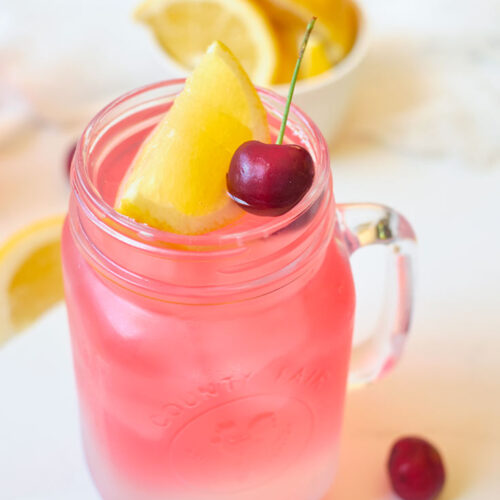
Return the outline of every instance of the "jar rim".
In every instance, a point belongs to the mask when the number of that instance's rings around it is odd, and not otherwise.
[[[100,111],[90,122],[84,131],[77,145],[71,176],[72,187],[79,202],[84,205],[87,213],[102,230],[133,246],[166,253],[182,251],[182,247],[215,248],[222,246],[239,246],[272,234],[288,226],[309,210],[318,200],[326,188],[331,177],[328,146],[325,139],[316,124],[299,108],[292,104],[290,114],[297,118],[301,128],[306,130],[313,141],[316,170],[313,184],[302,200],[286,214],[269,220],[258,226],[241,230],[235,224],[235,231],[220,233],[208,233],[197,235],[187,235],[168,232],[136,221],[116,211],[110,204],[106,202],[92,180],[89,165],[89,155],[101,124],[109,113],[126,101],[151,91],[184,85],[186,79],[182,78],[153,83],[128,92],[114,100]],[[272,110],[278,117],[283,114],[277,110],[286,104],[286,99],[270,90],[257,87],[257,92],[272,104],[265,103],[266,110]]]

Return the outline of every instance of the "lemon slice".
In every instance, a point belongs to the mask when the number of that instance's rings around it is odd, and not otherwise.
[[[335,46],[335,50],[332,52],[337,62],[345,56],[352,47],[356,36],[357,24],[355,12],[353,4],[348,0],[274,0],[281,3],[285,3],[289,8],[293,9],[298,13],[300,12],[306,23],[312,14],[318,16],[318,34],[324,29],[323,34],[329,38]]]
[[[243,212],[228,196],[226,190],[226,177],[233,154],[242,143],[252,139],[269,142],[269,132],[265,108],[245,72],[229,49],[219,42],[215,42],[210,47],[198,66],[187,81],[183,92],[178,95],[172,107],[142,146],[121,186],[115,207],[118,211],[138,221],[167,231],[184,234],[200,234],[220,228],[239,217]]]
[[[299,78],[303,79],[317,76],[330,69],[333,65],[329,53],[327,45],[319,38],[311,35],[307,49],[305,52],[301,68],[299,74]]]
[[[255,0],[269,17],[279,40],[281,57],[276,75],[275,83],[283,83],[289,81],[294,65],[290,54],[296,55],[305,27],[313,15],[319,17],[316,24],[314,38],[322,44],[321,49],[324,53],[322,65],[328,63],[330,68],[340,61],[351,49],[355,39],[357,27],[357,22],[354,6],[349,0]],[[306,59],[312,50],[309,46],[306,52]],[[317,54],[310,57],[317,58]]]
[[[33,224],[16,234],[0,248],[0,345],[34,321],[44,312],[64,297],[63,290],[60,251],[60,239],[63,217],[59,216],[43,220]]]
[[[269,84],[273,79],[278,57],[276,40],[271,25],[262,10],[251,0],[146,0],[136,9],[135,18],[149,25],[160,44],[167,53],[187,69],[193,69],[198,63],[208,47],[215,40],[220,40],[231,49],[254,82],[261,85]]]
[[[275,75],[274,84],[286,84],[291,81],[305,30],[310,19],[306,11],[299,16],[296,10],[287,10],[270,3],[266,3],[266,10],[278,36],[281,57]],[[337,46],[331,39],[323,26],[322,32],[312,34],[305,52],[298,79],[304,79],[316,76],[332,68],[338,60],[340,54]]]

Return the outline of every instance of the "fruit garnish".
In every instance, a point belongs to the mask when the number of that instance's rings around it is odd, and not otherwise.
[[[251,141],[241,145],[233,157],[227,180],[228,190],[231,196],[242,208],[251,213],[264,216],[278,216],[285,213],[298,203],[310,188],[314,177],[314,163],[308,151],[297,145],[285,145],[265,144],[258,141]]]
[[[309,23],[302,44],[292,80],[278,138],[276,144],[266,144],[256,141],[250,141],[242,144],[232,158],[227,178],[227,186],[228,192],[232,199],[245,210],[257,215],[270,216],[278,216],[287,212],[299,202],[311,187],[314,177],[314,162],[309,152],[301,146],[292,144],[282,145],[283,141],[294,91],[298,75],[310,35],[317,20],[314,16]]]
[[[63,290],[60,251],[60,240],[63,216],[43,220],[33,224],[11,237],[0,249],[0,345],[33,322],[44,312],[63,298]]]
[[[388,463],[389,476],[394,490],[403,500],[435,500],[443,489],[445,478],[445,469],[439,453],[433,445],[423,439],[415,437],[407,437],[399,440],[392,447]]]
[[[221,42],[215,42],[210,47],[198,66],[186,82],[185,88],[177,97],[172,107],[146,140],[135,158],[132,166],[120,189],[116,204],[117,211],[138,221],[160,229],[183,234],[200,234],[215,230],[237,219],[243,212],[228,196],[226,190],[226,176],[231,159],[238,146],[249,140],[269,141],[269,131],[265,109],[256,91],[245,72],[231,52]]]
[[[149,26],[152,30],[161,47],[175,60],[188,69],[194,69],[213,40],[219,40],[231,49],[254,83],[262,85],[269,85],[273,80],[279,56],[274,31],[263,10],[252,0],[146,0],[135,10],[135,18]]]

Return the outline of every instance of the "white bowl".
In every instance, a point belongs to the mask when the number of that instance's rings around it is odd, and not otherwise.
[[[349,53],[333,68],[318,76],[297,82],[293,102],[310,116],[320,129],[328,142],[332,143],[336,136],[350,104],[359,75],[359,69],[367,52],[368,40],[366,17],[362,7],[355,0],[351,0],[357,16],[357,32],[355,42]],[[155,43],[157,55],[164,61],[166,61],[170,72],[174,72],[176,76],[187,76],[188,70],[162,50],[159,45]],[[286,97],[289,89],[289,84],[271,85],[270,89]]]

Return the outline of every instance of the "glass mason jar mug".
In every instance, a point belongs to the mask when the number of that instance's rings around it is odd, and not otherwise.
[[[223,499],[320,500],[334,478],[346,385],[373,381],[399,357],[411,317],[413,231],[404,217],[385,207],[371,204],[335,205],[327,146],[317,127],[298,109],[292,108],[285,140],[304,145],[312,154],[317,169],[313,187],[295,208],[280,218],[247,218],[221,231],[197,236],[170,234],[139,224],[112,210],[119,183],[144,139],[169,108],[184,84],[179,80],[149,86],[117,99],[95,117],[81,137],[73,163],[70,207],[63,233],[64,276],[84,445],[90,470],[103,499],[127,500],[163,499],[176,500]],[[391,299],[385,328],[351,352],[355,297],[349,257],[356,249],[373,244],[387,245],[392,255],[394,275],[387,294]],[[270,91],[260,90],[272,131],[277,132],[285,101]]]

